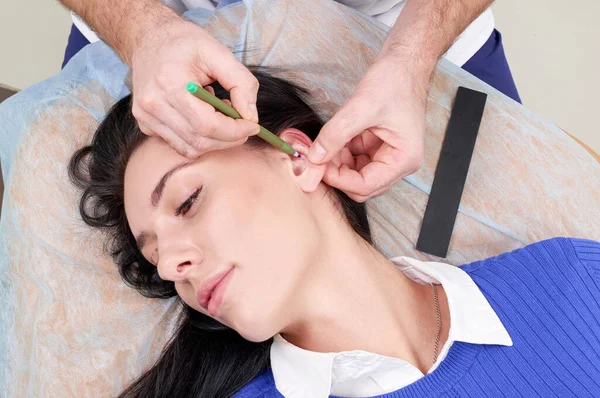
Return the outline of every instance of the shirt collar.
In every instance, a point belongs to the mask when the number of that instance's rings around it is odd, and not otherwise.
[[[474,344],[491,344],[511,346],[512,340],[495,312],[470,276],[460,268],[447,264],[436,262],[424,262],[407,257],[397,257],[390,260],[407,276],[419,283],[441,283],[448,299],[451,324],[448,340],[442,349],[439,358],[430,371],[434,370],[444,358],[454,341],[459,341]],[[388,357],[362,351],[350,351],[339,353],[320,353],[302,349],[288,342],[280,335],[276,335],[270,351],[271,365],[277,389],[286,397],[329,397],[332,385],[332,376],[335,366],[341,366],[334,361],[338,355],[350,356],[354,355],[364,363],[365,359],[379,360],[388,359],[385,365],[393,364],[395,359],[399,367],[404,361],[394,358],[390,361]],[[414,379],[414,375],[410,375],[407,379]],[[349,366],[346,360],[342,365]]]
[[[396,257],[391,260],[410,278],[420,283],[439,283],[443,286],[448,300],[451,324],[449,334],[449,340],[477,344],[491,344],[512,346],[512,341],[507,331],[479,288],[468,274],[460,268],[447,264],[436,262],[424,262],[408,257]]]
[[[323,353],[310,351],[302,349],[286,341],[280,334],[274,336],[274,340],[270,350],[271,366],[277,389],[284,397],[329,397],[332,377],[332,366],[336,353]]]

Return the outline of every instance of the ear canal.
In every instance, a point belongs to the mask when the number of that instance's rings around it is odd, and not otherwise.
[[[299,158],[292,157],[293,167],[293,171],[295,176],[300,176],[305,170],[308,164],[307,163],[307,159],[305,155],[304,154],[300,154]]]

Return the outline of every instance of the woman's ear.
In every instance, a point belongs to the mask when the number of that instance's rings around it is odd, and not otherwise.
[[[325,164],[321,165],[317,165],[310,162],[306,155],[313,141],[300,130],[293,128],[288,128],[280,133],[279,137],[291,145],[300,155],[300,157],[290,156],[292,164],[293,172],[300,187],[304,192],[309,193],[314,192],[317,188],[322,180],[327,166]]]

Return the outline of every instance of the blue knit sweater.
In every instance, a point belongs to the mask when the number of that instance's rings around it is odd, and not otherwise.
[[[459,342],[453,344],[447,356],[436,370],[412,384],[394,392],[377,396],[378,398],[421,397],[579,397],[600,398],[600,242],[558,238],[537,243],[516,251],[485,260],[462,266],[479,287],[507,329],[514,343],[512,347],[489,345],[476,345]],[[234,398],[282,398],[276,388],[272,372],[268,369],[236,394]]]

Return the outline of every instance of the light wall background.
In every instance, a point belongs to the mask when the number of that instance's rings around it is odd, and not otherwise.
[[[506,53],[522,98],[527,107],[576,136],[596,151],[600,153],[600,130],[595,119],[600,110],[600,33],[593,28],[600,11],[600,2],[593,0],[568,1],[560,0],[497,0],[493,6],[496,18],[496,25],[503,35]],[[2,0],[0,6],[0,83],[21,89],[59,72],[70,27],[69,13],[55,0]]]
[[[0,84],[21,89],[40,81],[57,73],[60,69],[70,28],[70,13],[56,0],[0,0],[0,73]]]
[[[600,14],[600,2],[593,0],[564,1],[556,0],[497,0],[493,6],[497,28],[503,35],[506,54],[522,99],[527,107],[580,139],[600,154],[600,128],[597,121],[600,109],[600,34],[597,28],[597,19]]]

